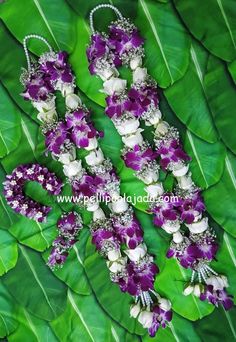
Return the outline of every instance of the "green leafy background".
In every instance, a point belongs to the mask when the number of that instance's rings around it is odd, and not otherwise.
[[[39,224],[15,214],[7,205],[2,194],[0,200],[0,338],[14,342],[54,341],[91,342],[128,342],[149,341],[178,342],[221,341],[230,342],[236,339],[236,308],[227,313],[221,308],[217,309],[192,296],[184,297],[181,293],[190,274],[173,260],[166,260],[165,256],[170,237],[154,227],[144,204],[136,204],[136,213],[145,231],[145,241],[161,269],[155,284],[158,291],[172,300],[174,313],[173,322],[164,330],[159,330],[155,338],[151,339],[137,322],[129,317],[130,297],[121,293],[116,285],[111,285],[105,263],[95,251],[86,226],[63,268],[52,273],[45,264],[52,242],[56,235],[56,222],[62,211],[72,209],[70,204],[59,205],[36,184],[28,184],[26,193],[54,207],[46,223]],[[221,245],[218,255],[218,262],[214,262],[214,269],[227,275],[230,282],[230,293],[236,295],[236,155],[236,111],[235,83],[236,79],[236,6],[234,0],[209,0],[205,1],[187,0],[111,0],[127,17],[131,17],[145,38],[146,57],[144,63],[161,88],[161,109],[166,119],[179,128],[186,150],[192,158],[191,171],[196,184],[204,189],[203,193],[211,223],[215,228]],[[0,3],[0,155],[1,161],[0,172],[1,182],[19,163],[40,162],[63,179],[61,165],[45,155],[44,143],[34,109],[18,95],[23,91],[19,79],[21,68],[26,66],[22,43],[24,36],[33,32],[44,36],[54,48],[68,51],[80,94],[88,107],[92,109],[96,128],[105,130],[105,138],[100,142],[105,155],[111,158],[122,180],[121,191],[131,195],[144,194],[143,186],[124,165],[119,156],[122,143],[112,124],[104,114],[104,95],[98,91],[102,86],[101,81],[89,74],[85,52],[90,33],[88,22],[89,12],[94,6],[102,2],[98,0],[5,0]],[[114,16],[110,11],[105,10],[95,14],[95,26],[104,31]],[[39,42],[30,40],[29,49],[34,56],[39,56],[46,48]],[[166,187],[171,186],[172,178],[162,174]],[[89,223],[90,217],[82,211],[85,225]],[[151,131],[145,130],[146,138],[152,140]],[[130,77],[128,70],[123,70],[123,75]],[[71,190],[65,187],[64,193],[69,194]]]

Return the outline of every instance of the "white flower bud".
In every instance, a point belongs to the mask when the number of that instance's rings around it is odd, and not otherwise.
[[[137,304],[133,304],[130,309],[130,316],[134,318],[138,318],[137,317],[139,314],[141,310],[140,304],[138,302]]]
[[[127,249],[124,251],[126,255],[127,255],[130,260],[136,262],[143,258],[146,254],[147,252],[147,248],[145,244],[140,244],[134,249]]]
[[[161,111],[158,109],[156,109],[149,118],[145,120],[145,125],[148,126],[152,126],[152,125],[154,126],[158,124],[162,116]]]
[[[62,164],[66,164],[67,165],[71,163],[71,162],[75,160],[76,156],[76,153],[74,148],[69,151],[70,152],[65,153],[61,153],[59,156],[58,161],[62,163]]]
[[[178,184],[181,189],[186,190],[190,189],[192,187],[193,183],[192,179],[191,178],[191,173],[187,174],[189,175],[180,176],[182,177],[177,177]]]
[[[137,67],[135,71],[133,73],[133,83],[142,82],[144,82],[147,77],[147,69],[145,68]]]
[[[125,257],[126,258],[121,258],[115,261],[107,261],[107,265],[109,269],[112,273],[116,273],[121,272],[125,269],[127,262],[127,258]]]
[[[171,302],[165,298],[159,298],[158,300],[160,308],[163,310],[168,311],[171,309]]]
[[[200,297],[201,293],[201,286],[198,284],[197,284],[194,286],[193,293],[196,297]]]
[[[142,64],[142,58],[139,56],[135,57],[130,61],[130,66],[131,70],[135,70],[136,68],[141,66]]]
[[[90,201],[86,203],[86,209],[91,212],[95,212],[95,211],[99,210],[99,203],[98,203],[94,201]]]
[[[107,255],[108,259],[111,261],[115,261],[121,257],[121,255],[120,250],[115,249],[110,251],[109,251]]]
[[[104,81],[105,81],[112,77],[113,76],[118,76],[119,74],[116,68],[111,68],[109,69],[104,69],[97,72],[97,75]]]
[[[129,119],[131,120],[126,120],[120,125],[116,125],[116,128],[119,134],[121,135],[125,135],[129,134],[134,133],[138,130],[139,124],[139,120],[135,119]]]
[[[63,97],[65,97],[69,95],[74,93],[74,88],[73,84],[69,83],[62,82],[58,83],[57,81],[57,88],[60,92],[61,91]]]
[[[63,171],[66,176],[70,178],[75,176],[79,174],[80,174],[81,170],[82,170],[81,161],[80,161],[74,160],[76,161],[73,161],[68,164],[63,165]]]
[[[110,206],[112,211],[115,213],[120,213],[125,212],[128,208],[128,204],[126,200],[124,198],[120,197],[118,199],[113,202],[112,202]]]
[[[153,313],[149,311],[142,311],[139,315],[138,319],[139,323],[141,323],[143,327],[148,329],[149,328],[152,326],[153,318]]]
[[[113,77],[108,80],[104,82],[103,87],[103,92],[109,95],[117,94],[121,94],[125,89],[128,81],[118,78]]]
[[[169,220],[165,222],[162,227],[168,234],[172,234],[177,232],[180,228],[180,222],[176,220],[177,221],[171,221]]]
[[[94,166],[102,163],[104,159],[104,156],[102,151],[99,147],[99,149],[95,151],[91,151],[85,158],[86,162],[89,166]]]
[[[81,101],[79,96],[75,94],[70,94],[65,97],[65,101],[66,107],[68,107],[70,109],[75,110],[80,104],[81,106]]]
[[[172,172],[175,177],[181,177],[187,174],[189,167],[189,165],[178,165],[178,166],[177,168],[176,166]]]
[[[143,136],[142,138],[141,132],[144,130],[142,129],[138,129],[135,134],[133,134],[125,136],[122,137],[122,140],[125,145],[131,148],[132,148],[136,145],[141,145],[143,141]]]
[[[146,174],[139,174],[139,179],[140,179],[146,184],[148,184],[155,183],[158,179],[159,174],[158,171],[148,170],[146,170],[148,171],[144,173]]]
[[[39,112],[50,111],[54,109],[54,111],[56,106],[55,101],[55,96],[53,96],[53,97],[46,101],[41,101],[35,102],[37,101],[32,101],[32,103],[33,107],[37,109]]]
[[[55,109],[54,107],[54,109],[46,111],[41,112],[40,111],[37,115],[38,120],[42,122],[46,122],[48,123],[53,122],[56,118],[57,120],[57,113]]]
[[[178,231],[177,232],[173,234],[173,241],[177,244],[181,243],[183,241],[183,237],[181,233]]]
[[[164,191],[162,183],[155,183],[157,184],[153,184],[146,186],[144,190],[145,190],[150,198],[150,199],[154,199],[163,194],[164,192]]]
[[[100,208],[99,208],[94,211],[93,212],[93,221],[100,220],[100,219],[104,219],[105,217],[105,215],[102,209]]]
[[[192,224],[186,224],[186,225],[192,234],[198,234],[204,232],[208,227],[208,218],[206,217],[201,220],[197,222],[193,222]]]
[[[84,148],[88,151],[90,151],[96,149],[98,146],[97,138],[95,137],[87,139],[89,140],[89,145],[86,147]]]
[[[194,290],[194,286],[190,285],[188,286],[184,289],[183,294],[186,296],[190,295],[193,291]]]
[[[156,128],[155,133],[158,136],[165,135],[168,131],[169,127],[170,127],[168,123],[164,121],[163,121],[159,123]]]

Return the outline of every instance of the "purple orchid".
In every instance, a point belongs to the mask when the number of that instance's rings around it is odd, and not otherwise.
[[[130,249],[135,249],[143,240],[143,232],[141,227],[140,224],[137,219],[133,216],[132,220],[130,221],[128,225],[124,225],[117,221],[115,217],[114,216],[113,222],[113,226],[116,233],[116,235],[121,243],[125,243]]]
[[[79,215],[75,212],[69,212],[69,213],[63,216],[58,220],[57,225],[60,235],[70,238],[76,236],[81,229],[82,227],[82,223]]]
[[[133,114],[134,116],[139,118],[140,117],[149,110],[150,106],[155,106],[156,109],[158,106],[159,101],[158,96],[157,89],[155,86],[149,85],[144,85],[139,88],[138,89],[134,87],[133,87],[129,90],[128,95],[130,105],[129,108],[129,112]]]
[[[40,101],[46,101],[49,97],[50,95],[54,93],[54,89],[50,79],[51,78],[41,72],[36,72],[33,74],[31,74],[29,79],[25,84],[26,89],[25,90],[22,94],[25,100]]]
[[[79,179],[74,180],[72,183],[72,188],[74,195],[84,197],[84,196],[88,197],[92,197],[96,195],[97,191],[97,184],[95,178],[86,174]]]
[[[173,194],[168,193],[164,193],[162,198],[165,198],[165,201],[161,201],[157,203],[156,204],[151,210],[152,213],[154,213],[154,221],[153,221],[155,225],[161,227],[168,221],[176,221],[179,217],[178,210],[179,202],[173,202],[171,199],[173,195]]]
[[[214,290],[214,289],[212,285],[206,285],[204,291],[200,296],[201,301],[208,300],[208,302],[218,307],[219,304],[222,304],[225,310],[228,310],[232,308],[234,304],[233,299],[232,301],[233,296],[227,294],[227,293],[225,289],[219,290]]]
[[[62,149],[63,148],[66,141],[70,139],[70,135],[68,131],[68,129],[65,123],[61,122],[58,122],[57,126],[53,129],[46,132],[45,134],[46,140],[45,138],[45,143],[47,150],[51,152],[56,155],[58,155],[61,153]]]
[[[62,266],[65,262],[68,256],[68,252],[67,252],[63,250],[63,251],[59,248],[58,247],[54,247],[51,252],[48,259],[48,263],[47,263],[49,267],[53,269],[58,266]]]
[[[143,167],[150,162],[156,159],[156,153],[152,151],[153,150],[149,147],[148,147],[144,150],[143,151],[139,145],[135,145],[133,149],[129,151],[127,151],[123,157],[124,161],[126,166],[136,171],[138,171],[142,170]]]
[[[185,199],[182,199],[181,204],[179,207],[180,215],[181,220],[186,223],[189,224],[193,223],[194,220],[196,216],[198,216],[206,209],[199,191],[197,190],[189,197]]]
[[[170,322],[172,319],[172,311],[170,310],[166,311],[160,308],[159,306],[155,305],[152,310],[153,314],[153,320],[152,325],[148,330],[150,336],[153,337],[157,334],[156,333],[160,326],[163,328],[165,328],[168,322]]]
[[[65,83],[70,83],[74,80],[73,79],[71,68],[67,61],[68,59],[68,54],[64,51],[59,51],[52,59],[50,56],[41,62],[40,69],[43,73],[48,76],[51,81],[57,81],[59,80]]]
[[[113,94],[113,95],[106,97],[106,101],[107,105],[105,111],[105,113],[111,118],[115,117],[114,118],[122,116],[122,115],[124,112],[129,110],[129,108],[130,104],[128,99],[120,97],[119,95]]]
[[[98,33],[91,35],[91,43],[86,52],[89,63],[89,70],[91,74],[95,74],[96,72],[96,63],[104,57],[108,55],[110,52],[107,39],[105,37]]]

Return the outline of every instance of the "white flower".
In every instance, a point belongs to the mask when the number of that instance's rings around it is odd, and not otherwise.
[[[186,296],[190,295],[193,291],[194,290],[194,286],[190,285],[188,286],[184,289],[183,294]]]
[[[60,81],[58,81],[57,84],[57,88],[60,92],[61,91],[63,97],[65,97],[69,95],[74,93],[74,87],[72,83],[67,83]]]
[[[139,126],[139,120],[135,119],[131,119],[129,120],[125,120],[122,124],[118,125],[116,125],[116,129],[117,129],[119,134],[121,135],[125,135],[129,134],[134,133],[136,132]]]
[[[193,293],[196,297],[200,297],[201,293],[201,288],[200,284],[197,284],[194,286]]]
[[[42,122],[46,122],[48,123],[52,122],[57,118],[57,114],[55,108],[54,109],[46,111],[41,112],[40,111],[37,115],[38,120]]]
[[[180,228],[180,224],[178,220],[174,221],[167,220],[163,225],[162,227],[168,234],[172,234],[177,232]]]
[[[109,269],[112,273],[116,273],[121,272],[125,269],[127,262],[127,258],[125,257],[123,258],[121,258],[115,261],[107,261],[107,265]]]
[[[192,224],[187,224],[185,225],[189,228],[190,232],[194,234],[198,234],[204,232],[208,227],[208,218],[206,217],[201,220],[197,222],[193,222]]]
[[[136,133],[130,135],[124,136],[122,138],[123,143],[127,146],[131,148],[132,148],[136,145],[141,145],[143,141],[143,136],[142,138],[141,131],[142,133],[143,129],[138,129],[136,132]]]
[[[215,291],[216,290],[222,290],[226,287],[228,287],[228,282],[227,277],[223,276],[212,276],[206,279],[206,284],[208,285],[212,285]]]
[[[133,304],[130,309],[130,316],[134,318],[138,318],[137,317],[139,314],[141,310],[140,304],[138,302],[137,304]]]
[[[91,200],[91,201],[86,202],[86,207],[88,211],[93,212],[97,211],[99,208],[99,203],[96,202]]]
[[[135,57],[130,61],[130,66],[131,70],[135,70],[136,68],[141,66],[142,64],[142,58],[139,56]]]
[[[175,168],[172,172],[175,177],[181,177],[187,174],[189,167],[189,165],[182,165],[184,164],[176,166],[175,167]]]
[[[190,189],[192,187],[193,183],[192,179],[191,178],[191,173],[187,174],[189,175],[180,176],[182,177],[177,177],[178,184],[181,189],[186,190]]]
[[[155,183],[157,184],[152,184],[145,187],[145,190],[150,198],[150,199],[154,199],[163,194],[164,191],[162,183]]]
[[[37,102],[35,100],[35,102],[33,101],[32,103],[33,107],[37,109],[40,112],[46,111],[50,111],[54,109],[55,109],[55,96],[53,96],[53,97],[46,101],[41,101]]]
[[[116,213],[120,213],[125,212],[128,208],[128,204],[126,200],[124,198],[120,197],[117,199],[115,199],[115,201],[111,203],[111,210]]]
[[[67,165],[71,163],[76,158],[75,149],[71,149],[70,152],[65,153],[61,153],[59,156],[58,161],[62,163],[62,164],[66,164]]]
[[[105,215],[102,209],[100,208],[99,208],[94,211],[93,212],[93,221],[100,220],[100,219],[104,219],[105,217]]]
[[[80,104],[81,106],[81,101],[79,96],[75,94],[70,94],[66,96],[65,101],[66,107],[68,107],[68,108],[73,110],[77,108]]]
[[[109,95],[117,94],[121,94],[125,89],[128,81],[118,78],[113,77],[108,80],[104,82],[103,87],[103,92]]]
[[[159,298],[158,300],[160,308],[163,310],[168,311],[171,309],[171,302],[165,298]]]
[[[146,254],[147,252],[147,248],[145,244],[140,244],[134,249],[127,249],[124,251],[126,255],[127,255],[130,260],[136,262],[143,258]]]
[[[121,255],[120,250],[116,249],[112,250],[110,250],[107,255],[108,259],[111,261],[115,261],[121,257]]]
[[[85,157],[86,163],[90,166],[94,166],[99,164],[103,162],[104,158],[104,156],[102,150],[99,148],[98,150],[92,151]]]
[[[81,161],[74,160],[76,161],[73,161],[66,165],[63,165],[63,171],[66,176],[70,178],[71,177],[73,177],[79,174],[80,174],[81,170],[82,170]]]
[[[145,68],[137,67],[135,71],[133,73],[133,83],[141,82],[145,81],[145,80],[147,77],[147,69]]]
[[[162,116],[161,111],[158,109],[156,109],[155,112],[153,112],[151,116],[147,119],[145,121],[146,126],[149,126],[154,125],[154,126],[158,124]]]
[[[89,151],[96,149],[98,146],[97,138],[95,137],[87,139],[89,140],[89,145],[86,147],[84,148]]]
[[[173,241],[177,244],[181,243],[183,241],[183,237],[182,234],[178,231],[174,233],[173,236]]]
[[[97,70],[97,75],[104,81],[105,81],[113,76],[118,76],[119,74],[116,68],[111,68],[109,69],[105,69],[98,71]]]
[[[152,326],[153,318],[153,313],[149,311],[142,311],[139,316],[138,319],[139,323],[141,323],[144,328],[150,328]]]
[[[157,170],[153,171],[154,170],[146,170],[148,171],[144,173],[146,174],[139,174],[139,179],[140,179],[146,184],[150,184],[156,182],[158,180],[158,176],[159,174]]]
[[[155,133],[157,136],[164,135],[168,132],[169,127],[170,127],[168,123],[164,121],[163,121],[159,123],[156,128]]]

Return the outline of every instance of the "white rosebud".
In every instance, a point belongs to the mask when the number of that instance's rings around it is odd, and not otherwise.
[[[152,326],[153,318],[153,313],[149,311],[142,311],[139,315],[138,319],[139,323],[141,323],[143,327],[148,329],[149,328]]]
[[[201,286],[198,284],[197,284],[194,286],[193,293],[196,297],[200,297],[201,293]]]
[[[120,125],[116,125],[116,128],[119,134],[121,135],[125,135],[129,134],[134,133],[138,130],[139,126],[139,120],[135,119],[129,119],[131,120],[126,120],[121,124]]]
[[[105,81],[112,77],[113,76],[118,76],[119,74],[116,68],[111,68],[109,69],[104,69],[97,72],[97,75],[104,81]]]
[[[165,298],[159,298],[158,301],[159,305],[162,310],[169,311],[171,308],[171,302]]]
[[[114,261],[107,261],[107,265],[109,269],[112,273],[116,273],[121,272],[125,269],[127,262],[127,258],[125,257],[126,258],[121,258],[116,261],[112,262]]]
[[[192,179],[191,178],[191,173],[187,174],[189,175],[180,176],[182,177],[177,177],[178,184],[181,189],[186,190],[190,189],[192,187],[193,183]]]
[[[100,220],[100,219],[104,219],[105,217],[105,215],[102,209],[100,208],[99,208],[94,211],[93,212],[93,221]]]
[[[55,105],[56,107],[55,100],[55,96],[53,96],[53,97],[46,101],[38,101],[40,102],[33,101],[32,103],[33,107],[37,109],[39,112],[50,111],[54,109],[55,111]]]
[[[62,163],[62,164],[66,164],[67,165],[71,163],[71,162],[75,160],[76,156],[76,153],[74,148],[69,151],[70,152],[65,153],[61,153],[59,156],[58,161]]]
[[[206,217],[201,220],[197,222],[193,222],[192,224],[186,224],[186,225],[192,234],[198,234],[204,232],[208,227],[208,218]]]
[[[165,222],[162,227],[168,234],[172,234],[177,232],[180,228],[180,222],[176,220],[177,221],[171,221],[169,220]]]
[[[133,73],[133,83],[144,82],[147,77],[147,69],[145,68],[137,67],[135,71]]]
[[[86,201],[86,209],[91,212],[94,212],[98,210],[99,208],[99,203],[96,202],[91,200],[92,201]]]
[[[181,177],[187,174],[189,167],[189,165],[177,165],[179,166],[175,168],[172,172],[175,177]]]
[[[115,249],[110,251],[109,251],[107,255],[108,259],[111,261],[115,261],[121,257],[121,255],[120,250]]]
[[[224,276],[212,276],[206,279],[206,284],[208,285],[212,285],[215,291],[216,290],[222,290],[226,287],[228,287],[228,282],[226,277]]]
[[[155,133],[157,136],[164,135],[168,132],[169,127],[170,127],[168,123],[164,121],[163,121],[159,123],[156,128]]]
[[[144,130],[142,129],[138,129],[135,134],[133,134],[125,136],[122,137],[122,140],[125,145],[131,148],[132,148],[136,145],[141,145],[143,141],[143,136],[142,138],[141,132]]]
[[[60,92],[61,91],[63,97],[65,97],[69,95],[74,93],[74,88],[73,84],[69,83],[62,82],[58,83],[57,81],[57,88]]]
[[[85,158],[86,162],[89,166],[94,166],[102,163],[104,159],[104,156],[102,151],[99,147],[99,149],[95,151],[91,151]]]
[[[137,317],[139,314],[141,310],[140,304],[139,303],[131,305],[130,310],[130,316],[134,318],[138,318]]]
[[[147,252],[147,248],[145,244],[140,244],[134,249],[127,249],[124,251],[126,255],[127,255],[130,260],[136,262],[143,258],[146,254]]]
[[[89,144],[86,148],[85,146],[85,150],[90,151],[96,149],[98,146],[97,138],[95,137],[87,139],[89,140]]]
[[[181,243],[183,241],[183,237],[181,233],[178,231],[177,232],[173,234],[173,241],[177,244]]]
[[[66,107],[68,107],[70,109],[75,110],[80,104],[81,106],[81,100],[79,96],[75,94],[70,94],[65,97],[65,101]]]
[[[70,178],[71,177],[73,177],[79,174],[80,174],[81,170],[82,170],[81,161],[74,160],[76,161],[73,161],[66,165],[63,165],[63,171],[66,176]]]
[[[157,170],[153,171],[154,170],[146,170],[148,171],[144,173],[146,174],[139,174],[139,179],[140,179],[146,184],[148,184],[155,183],[158,179],[159,174]]]
[[[103,92],[109,95],[117,94],[121,94],[125,89],[128,81],[118,78],[113,77],[108,80],[104,82],[103,87]]]
[[[136,68],[141,66],[142,64],[142,58],[139,56],[135,57],[130,61],[130,66],[131,70],[135,70]]]
[[[145,190],[150,198],[150,199],[154,199],[163,194],[164,192],[163,186],[162,183],[155,183],[157,184],[152,184],[145,187]]]
[[[194,286],[190,285],[188,286],[184,289],[183,294],[186,296],[190,295],[193,291],[194,290]]]
[[[161,111],[158,109],[156,109],[149,118],[145,120],[145,124],[146,126],[150,126],[154,125],[154,126],[158,124],[162,116]]]
[[[115,213],[120,213],[125,212],[128,208],[128,204],[126,200],[124,198],[120,197],[117,199],[115,199],[115,201],[111,203],[110,208],[111,206],[111,210]]]
[[[38,120],[42,122],[46,122],[48,123],[53,122],[56,118],[57,120],[57,113],[55,109],[54,107],[54,109],[47,111],[39,112],[37,115]]]

